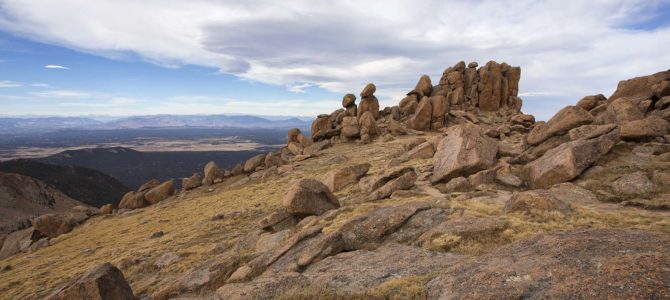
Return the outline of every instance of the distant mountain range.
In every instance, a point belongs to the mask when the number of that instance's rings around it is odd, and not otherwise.
[[[311,122],[303,118],[291,117],[284,119],[268,118],[246,115],[151,115],[147,116],[134,116],[105,121],[87,117],[0,117],[0,133],[15,133],[48,132],[65,129],[123,129],[185,127],[216,128],[291,128],[295,127],[303,129],[309,128]]]

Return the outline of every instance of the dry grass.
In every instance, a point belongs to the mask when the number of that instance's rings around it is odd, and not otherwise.
[[[435,275],[427,275],[423,276],[407,276],[400,278],[394,278],[386,281],[376,287],[367,290],[363,290],[353,293],[342,292],[323,284],[312,284],[306,287],[302,287],[289,290],[278,298],[280,300],[308,300],[312,299],[329,300],[376,300],[427,299],[426,287],[426,283],[432,279]]]
[[[22,254],[0,261],[0,265],[10,265],[13,269],[0,274],[0,299],[40,299],[73,277],[100,263],[109,262],[119,266],[137,294],[152,293],[164,283],[200,264],[220,248],[232,244],[257,229],[257,221],[269,213],[280,208],[284,193],[293,181],[300,178],[322,178],[329,170],[363,162],[372,163],[371,176],[388,170],[387,163],[401,152],[403,141],[412,137],[404,137],[390,143],[355,146],[339,144],[325,151],[320,157],[295,163],[294,168],[288,175],[266,183],[252,183],[233,188],[219,183],[212,192],[200,188],[182,197],[127,214],[95,218],[73,231],[54,240],[52,245],[34,253]],[[502,214],[502,204],[496,201],[464,200],[438,201],[428,195],[418,195],[405,198],[389,199],[347,207],[332,219],[322,220],[325,232],[331,232],[352,218],[376,208],[419,201],[430,201],[434,206],[450,208],[453,213],[475,216],[493,216],[507,220],[509,225],[506,230],[492,235],[463,238],[447,248],[452,252],[474,255],[485,253],[502,245],[547,231],[583,228],[633,228],[656,231],[670,232],[670,218],[665,214],[630,208],[603,210],[598,208],[576,207],[571,215],[541,212],[530,214]],[[389,281],[378,288],[360,295],[345,295],[367,299],[425,298],[424,284],[428,277],[408,277]],[[307,299],[316,294],[321,299],[341,299],[339,295],[328,292],[327,287],[312,287],[295,292],[292,299]],[[155,259],[168,252],[177,252],[182,258],[175,263],[160,269],[153,266]],[[360,197],[360,190],[356,184],[336,194],[341,198]],[[404,165],[430,166],[430,160],[415,160]],[[337,155],[344,155],[348,158],[342,163],[330,163],[329,159]],[[158,231],[166,233],[162,238],[150,239],[151,234]],[[223,220],[210,220],[222,212],[225,216]],[[480,198],[485,198],[491,192],[480,192]]]

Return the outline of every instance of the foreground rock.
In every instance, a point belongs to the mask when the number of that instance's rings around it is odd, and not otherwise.
[[[299,217],[303,217],[311,215],[319,215],[329,210],[341,207],[337,199],[332,193],[328,187],[319,181],[312,179],[301,179],[290,188],[283,200],[283,204],[289,213]]]
[[[369,163],[365,163],[346,167],[338,170],[334,170],[325,175],[324,181],[325,185],[333,192],[336,192],[349,185],[356,183],[367,173],[371,166]]]
[[[40,216],[32,220],[33,227],[44,235],[50,238],[54,238],[62,234],[70,232],[78,225],[90,218],[86,214],[78,212],[67,212],[69,213],[52,214],[48,214]]]
[[[53,300],[96,299],[132,300],[134,297],[131,287],[125,279],[121,271],[109,263],[105,263],[95,267],[77,279],[70,282],[52,294],[46,299]]]
[[[670,287],[667,282],[670,277],[670,236],[666,234],[629,230],[596,229],[590,230],[544,234],[503,247],[478,258],[471,262],[464,262],[444,270],[441,275],[429,282],[428,287],[429,299],[604,299],[661,299],[670,297]]]
[[[479,126],[470,123],[467,123],[452,127],[447,130],[447,137],[441,140],[438,146],[434,158],[432,181],[434,183],[446,181],[457,177],[470,175],[482,170],[488,169],[494,165],[498,148],[496,142],[482,132]]]
[[[34,243],[45,236],[33,228],[26,229],[14,232],[8,235],[5,239],[0,250],[0,259],[3,259],[18,253],[26,250]]]

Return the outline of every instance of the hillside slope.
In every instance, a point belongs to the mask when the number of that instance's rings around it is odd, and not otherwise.
[[[39,299],[76,291],[104,292],[80,283],[87,280],[86,271],[108,261],[119,268],[136,297],[218,299],[532,299],[607,298],[661,299],[670,297],[670,190],[667,185],[670,171],[670,71],[621,82],[615,94],[623,97],[587,96],[576,105],[564,108],[547,122],[535,122],[534,117],[520,113],[521,101],[517,96],[520,69],[491,61],[481,68],[461,62],[447,69],[437,86],[424,75],[397,107],[380,110],[371,84],[364,88],[358,106],[353,95],[344,95],[343,108],[313,121],[311,139],[295,129],[288,132],[287,145],[280,152],[254,157],[226,172],[210,165],[203,174],[212,183],[175,194],[146,207],[92,218],[79,228],[50,240],[48,246],[29,254],[21,253],[0,262],[6,269],[0,273],[0,299]],[[142,194],[153,199],[156,187]]]
[[[84,205],[82,203],[71,198],[54,188],[39,180],[18,174],[0,172],[0,235],[9,232],[25,228],[30,226],[30,220],[36,216],[51,213],[63,212],[79,205]]]
[[[16,173],[38,179],[52,186],[72,198],[91,206],[98,207],[110,203],[118,206],[119,199],[130,189],[115,178],[96,170],[70,165],[66,166],[62,166],[43,163],[32,160],[19,159],[8,161],[0,162],[0,171],[10,173]]]

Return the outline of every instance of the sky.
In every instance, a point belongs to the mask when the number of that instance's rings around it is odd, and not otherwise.
[[[576,103],[582,96],[601,93],[609,97],[620,80],[670,69],[670,1],[603,0],[587,1],[484,1],[306,1],[124,0],[0,0],[0,115],[64,115],[233,114],[312,116],[340,109],[342,94],[358,94],[369,81],[375,83],[382,107],[396,105],[424,73],[436,83],[444,69],[460,61],[486,63],[489,59],[521,67],[520,97],[524,100],[523,111],[545,121],[561,108]]]

